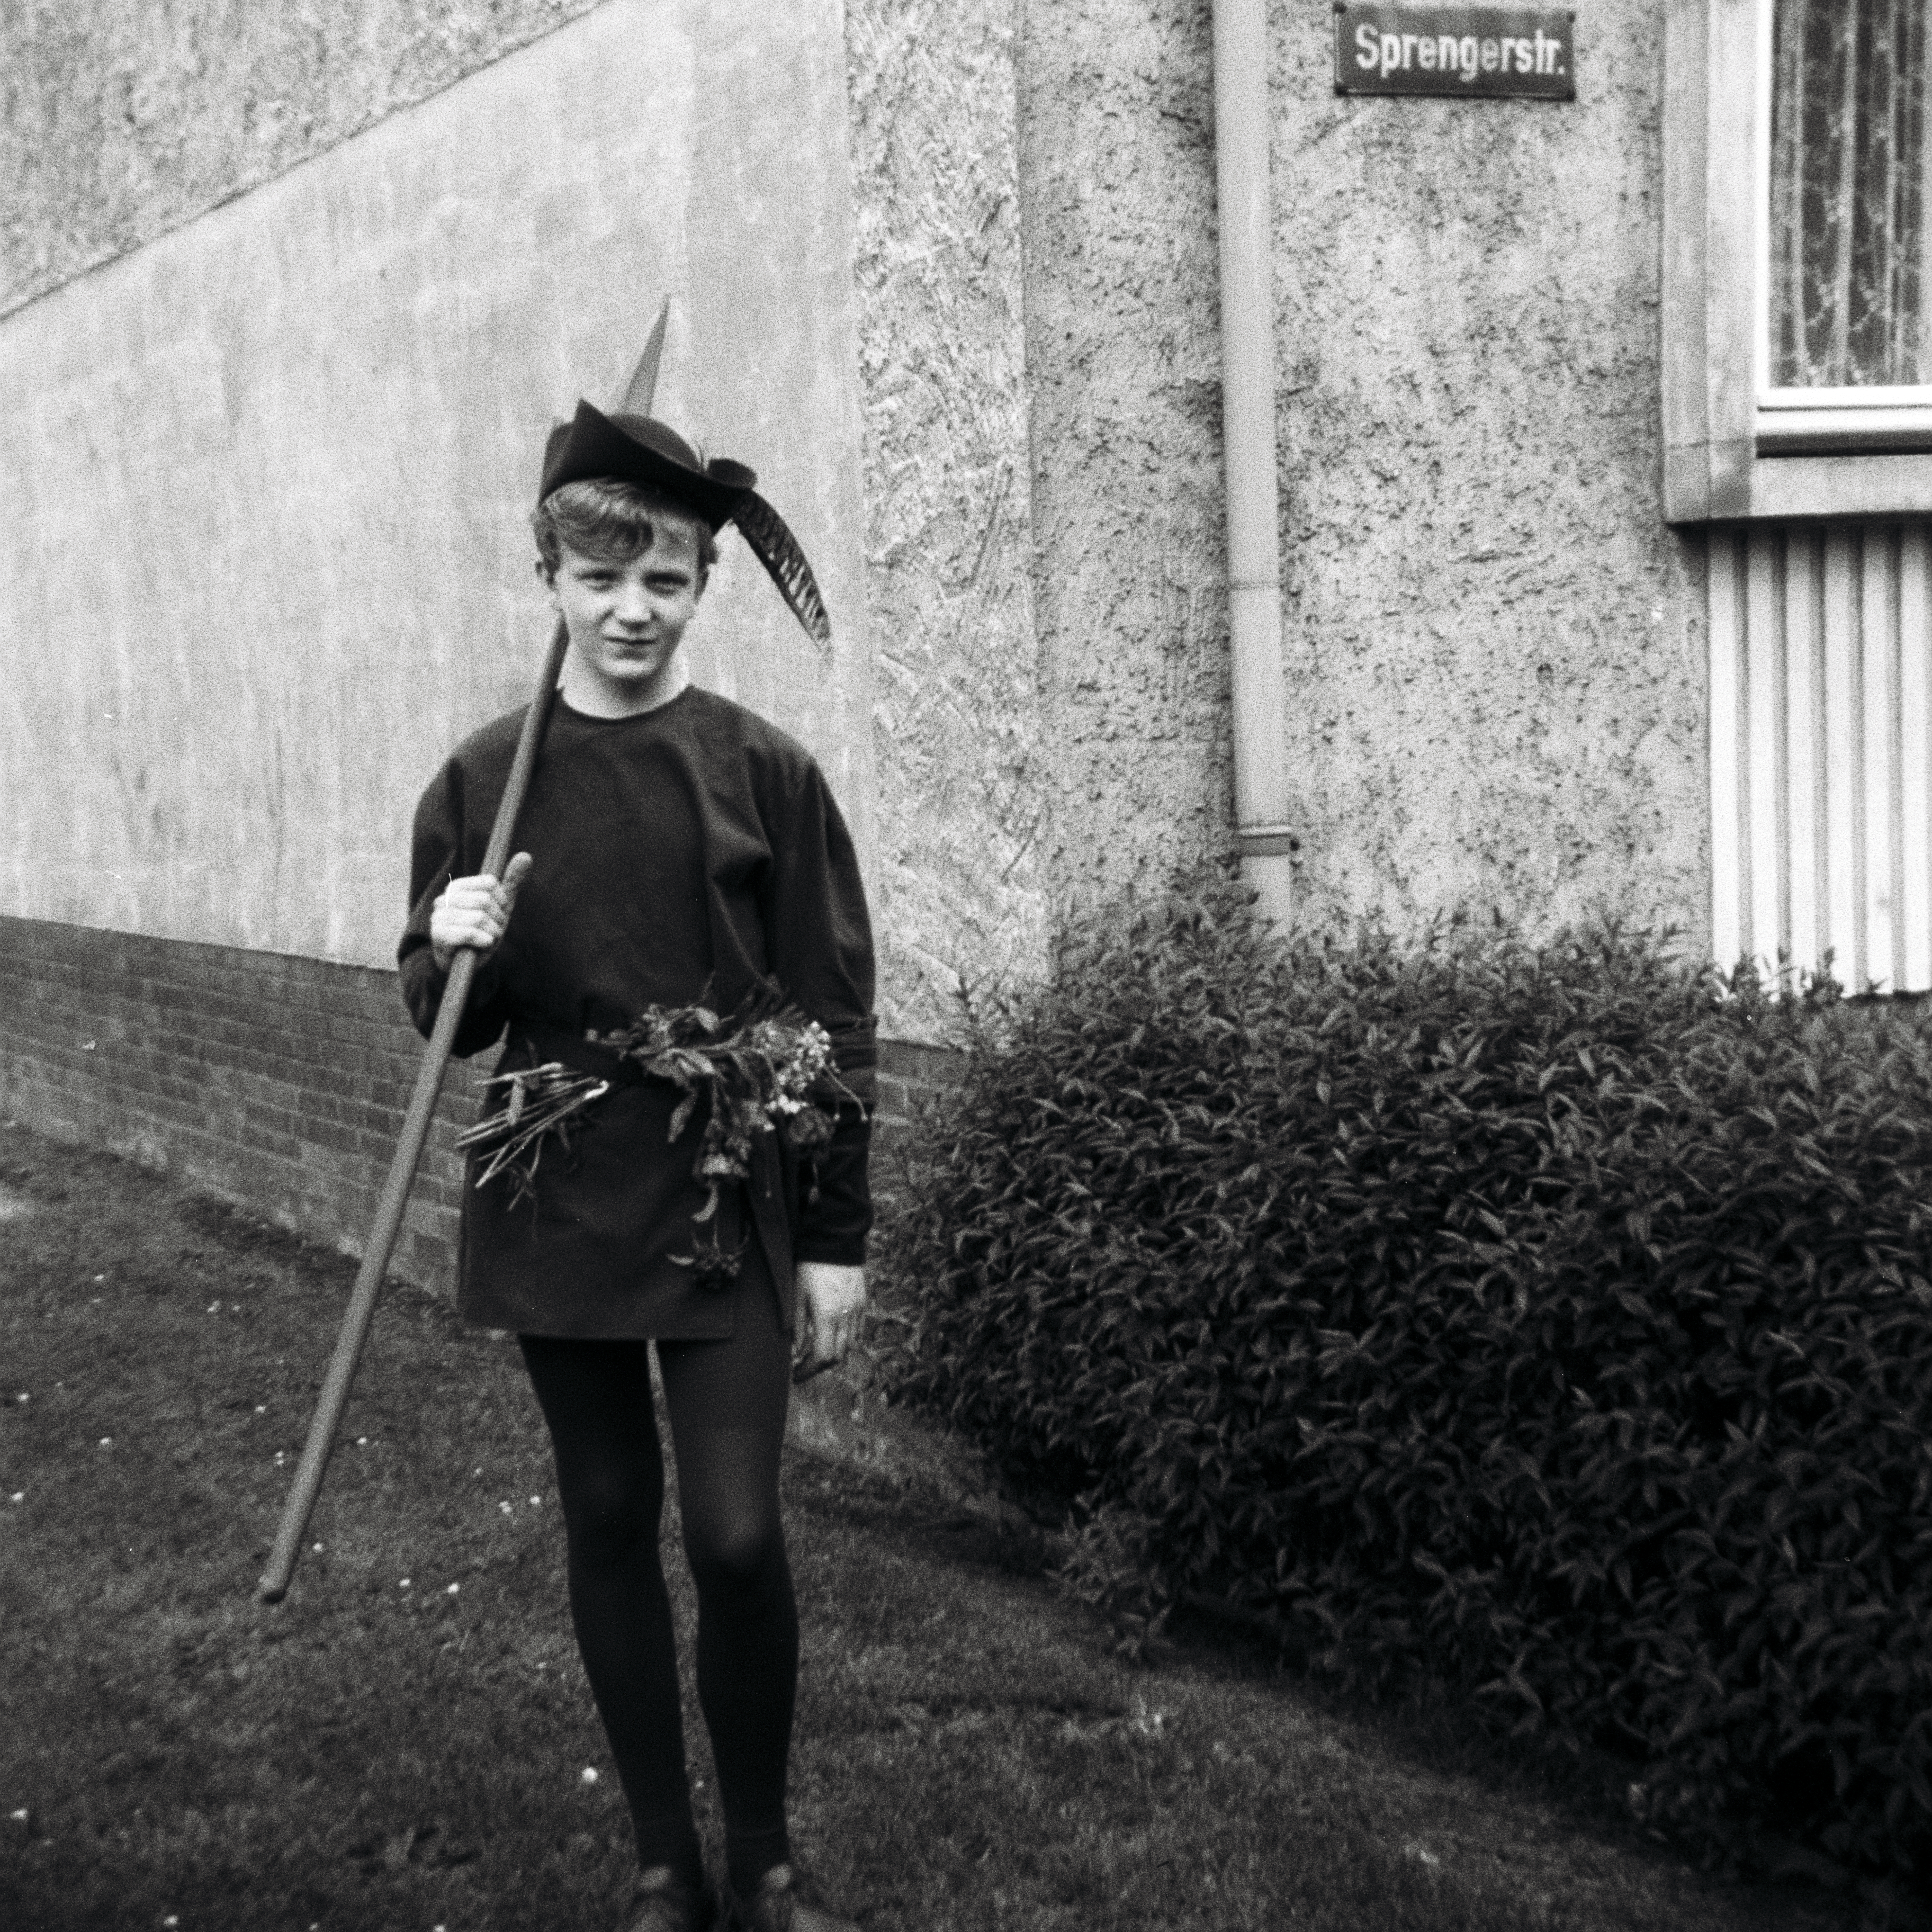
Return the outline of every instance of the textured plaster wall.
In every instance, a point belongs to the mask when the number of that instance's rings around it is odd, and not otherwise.
[[[1174,868],[1200,864],[1229,849],[1232,800],[1209,15],[1207,0],[1024,0],[1020,109],[1028,367],[1032,402],[1034,583],[1047,742],[1053,752],[1052,805],[1046,831],[1047,890],[1058,901],[1096,897],[1163,884]]]
[[[1605,0],[1579,16],[1577,104],[1338,99],[1328,0],[1285,0],[1270,10],[1288,761],[1303,836],[1298,903],[1306,923],[1334,927],[1372,909],[1403,926],[1453,908],[1497,908],[1544,926],[1600,907],[1707,931],[1702,608],[1697,551],[1663,529],[1657,488],[1659,21],[1649,0]],[[1057,782],[1052,890],[1112,892],[1226,852],[1231,807],[1209,0],[1028,0],[1022,25],[1022,123],[1040,647]]]
[[[596,4],[596,0],[7,0],[0,17],[0,313],[147,242],[478,69]]]
[[[869,855],[872,783],[843,38],[831,0],[770,13],[759,0],[618,1],[0,322],[0,626],[14,671],[0,694],[0,911],[368,964],[393,958],[414,798],[458,736],[524,699],[550,622],[537,595],[526,520],[543,430],[580,394],[619,394],[662,293],[676,302],[659,405],[716,451],[749,458],[813,557],[836,621],[830,652],[806,644],[743,548],[729,543],[688,644],[698,677],[785,724],[820,754]]]
[[[847,0],[842,9],[856,270],[856,427],[864,482],[861,601],[874,614],[871,733],[848,719],[842,755],[870,764],[888,1027],[944,1038],[956,977],[1036,963],[1054,902],[1149,885],[1227,853],[1230,788],[1209,0]],[[1404,922],[1460,903],[1556,918],[1601,903],[1706,928],[1702,593],[1696,551],[1662,530],[1655,495],[1658,22],[1646,0],[1602,0],[1579,20],[1582,98],[1573,106],[1336,99],[1326,0],[1282,0],[1271,9],[1289,760],[1304,831],[1300,905],[1317,925],[1377,908]],[[358,129],[406,130],[419,103],[589,8],[584,0],[418,0],[264,8],[227,0],[28,0],[0,13],[0,310],[165,234],[235,196],[240,209]],[[623,362],[616,314],[587,362]],[[521,670],[502,664],[488,700],[514,701]],[[556,376],[566,388],[615,379],[589,367]]]
[[[880,933],[886,974],[903,1025],[916,1036],[943,1039],[952,1027],[958,980],[1033,968],[1042,956],[1050,801],[1030,595],[1030,506],[1011,0],[959,7],[936,0],[848,0],[847,28],[853,131],[868,576],[874,622]]]
[[[1304,826],[1301,905],[1320,924],[1378,907],[1403,923],[1446,906],[1497,907],[1542,925],[1606,907],[1708,938],[1708,808],[1701,548],[1664,529],[1658,476],[1660,12],[1652,0],[1601,0],[1578,14],[1576,104],[1338,98],[1334,94],[1328,0],[1293,0],[1274,10],[1274,147],[1291,757]]]
[[[850,800],[876,827],[874,884],[887,1027],[913,1037],[945,1037],[958,979],[1036,962],[1044,944],[1046,791],[1032,623],[1012,0],[953,8],[921,0],[854,0],[845,10],[864,443],[865,594],[876,614],[876,718],[858,764],[876,759],[875,801]],[[268,9],[226,0],[82,0],[59,8],[34,0],[0,16],[1,311],[152,243],[227,201],[272,192],[280,178],[590,8],[588,0],[404,0],[379,8],[335,2]],[[65,908],[70,916],[127,917],[125,908],[85,909],[81,886]],[[487,701],[516,701],[518,674],[505,669]],[[388,861],[380,849],[364,862],[371,879]]]

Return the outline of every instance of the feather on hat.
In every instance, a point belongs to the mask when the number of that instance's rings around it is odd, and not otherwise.
[[[714,532],[728,523],[735,524],[802,627],[820,645],[831,642],[830,619],[812,568],[797,540],[776,510],[757,492],[754,471],[724,458],[706,460],[674,429],[648,415],[622,410],[608,416],[580,400],[573,420],[553,430],[546,446],[538,501],[572,482],[608,478],[661,489],[691,508]],[[642,365],[625,400],[629,404],[643,375]]]

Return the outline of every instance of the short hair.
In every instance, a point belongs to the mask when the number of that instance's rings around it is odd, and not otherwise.
[[[612,478],[593,478],[564,484],[539,503],[531,519],[543,572],[553,577],[560,565],[564,547],[607,563],[626,565],[651,548],[656,540],[655,520],[663,517],[688,526],[695,537],[700,586],[718,558],[716,536],[703,516],[666,490]]]

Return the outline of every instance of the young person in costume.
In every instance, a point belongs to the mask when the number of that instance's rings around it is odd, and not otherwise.
[[[473,1322],[516,1332],[551,1436],[566,1530],[572,1621],[634,1823],[642,1874],[627,1932],[696,1932],[713,1922],[687,1780],[671,1616],[658,1548],[663,1480],[647,1354],[656,1342],[675,1451],[686,1548],[699,1597],[697,1685],[716,1762],[728,1861],[718,1922],[760,1932],[850,1932],[802,1897],[785,1832],[785,1777],[797,1670],[798,1620],[778,1511],[778,1466],[791,1379],[842,1355],[863,1304],[874,968],[867,911],[850,838],[818,766],[796,742],[747,710],[689,683],[681,648],[726,523],[736,523],[809,629],[826,622],[808,564],[743,466],[700,456],[660,422],[584,404],[550,440],[534,520],[542,574],[570,640],[555,707],[517,826],[517,854],[499,880],[479,870],[522,716],[489,724],[460,746],[423,795],[415,820],[410,917],[398,953],[414,1022],[428,1033],[457,948],[484,955],[455,1051],[472,1054],[508,1034],[502,1069],[557,1063],[609,1082],[564,1149],[545,1153],[525,1194],[496,1180],[464,1190],[458,1307]],[[754,1136],[749,1179],[720,1189],[715,1214],[692,1168],[703,1109],[670,1137],[680,1091],[586,1036],[627,1028],[649,1006],[736,1011],[773,988],[831,1036],[839,1093],[830,1142],[801,1159],[771,1132]],[[698,1246],[736,1262],[695,1268]]]

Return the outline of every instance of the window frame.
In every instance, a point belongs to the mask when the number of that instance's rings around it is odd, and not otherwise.
[[[1661,330],[1665,520],[1681,524],[1838,515],[1877,516],[1932,512],[1932,386],[1912,389],[1775,389],[1768,384],[1769,132],[1774,0],[1670,0],[1665,32]]]

